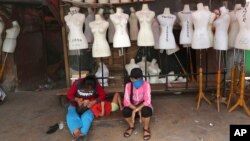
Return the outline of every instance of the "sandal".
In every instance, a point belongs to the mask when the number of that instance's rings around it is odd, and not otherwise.
[[[133,127],[128,127],[130,128],[126,129],[123,135],[125,136],[123,137],[130,137],[132,134],[135,128]],[[130,129],[131,131],[129,134]]]
[[[144,129],[143,130],[144,133],[143,138],[145,140],[150,140],[151,136],[151,133],[149,129],[148,130]],[[148,135],[145,135],[145,131],[147,134]]]

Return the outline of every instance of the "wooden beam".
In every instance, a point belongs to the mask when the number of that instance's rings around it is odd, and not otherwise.
[[[68,51],[67,40],[66,29],[65,25],[66,27],[64,20],[64,11],[63,7],[59,7],[60,11],[60,17],[62,25],[61,27],[62,37],[63,44],[64,56],[65,67],[66,81],[67,87],[71,86],[70,85],[70,78],[69,63]]]

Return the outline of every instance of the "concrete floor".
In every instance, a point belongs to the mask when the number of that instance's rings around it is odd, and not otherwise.
[[[250,124],[250,119],[243,110],[242,108],[238,108],[232,112],[228,113],[225,105],[221,104],[221,112],[217,112],[215,103],[209,105],[203,100],[200,107],[197,111],[195,98],[196,94],[183,94],[179,95],[169,94],[153,95],[154,114],[152,118],[151,129],[152,134],[151,141],[229,141],[229,124]],[[59,101],[59,97],[55,95],[59,90],[48,90],[50,91],[32,92],[17,92],[9,94],[6,101],[3,105],[0,105],[0,140],[7,141],[70,141],[72,138],[67,129],[67,127],[47,136],[46,132],[49,126],[61,121],[65,121],[65,109],[60,106]],[[142,141],[142,126],[136,121],[136,129],[133,135],[128,138],[123,138],[123,131],[127,128],[120,111],[111,114],[109,117],[100,118],[95,120],[89,134],[87,141]],[[248,102],[248,106],[250,107],[250,102]]]

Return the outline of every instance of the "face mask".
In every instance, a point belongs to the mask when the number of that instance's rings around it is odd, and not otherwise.
[[[133,86],[137,89],[141,87],[143,84],[143,80],[141,79],[139,80],[137,80],[133,82]]]

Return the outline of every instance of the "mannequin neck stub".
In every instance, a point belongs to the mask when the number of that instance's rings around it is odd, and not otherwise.
[[[183,12],[190,12],[190,8],[188,4],[185,4],[184,7]]]
[[[123,11],[122,8],[118,7],[116,10],[116,13],[120,14],[124,12]]]
[[[171,13],[170,14],[170,9],[169,8],[165,8],[163,14],[166,15],[170,15]]]
[[[103,20],[100,14],[96,14],[95,17],[95,21],[103,21]]]
[[[142,10],[145,11],[149,11],[148,4],[143,4],[142,6]]]
[[[203,3],[198,3],[197,6],[197,10],[203,10],[204,8]]]

